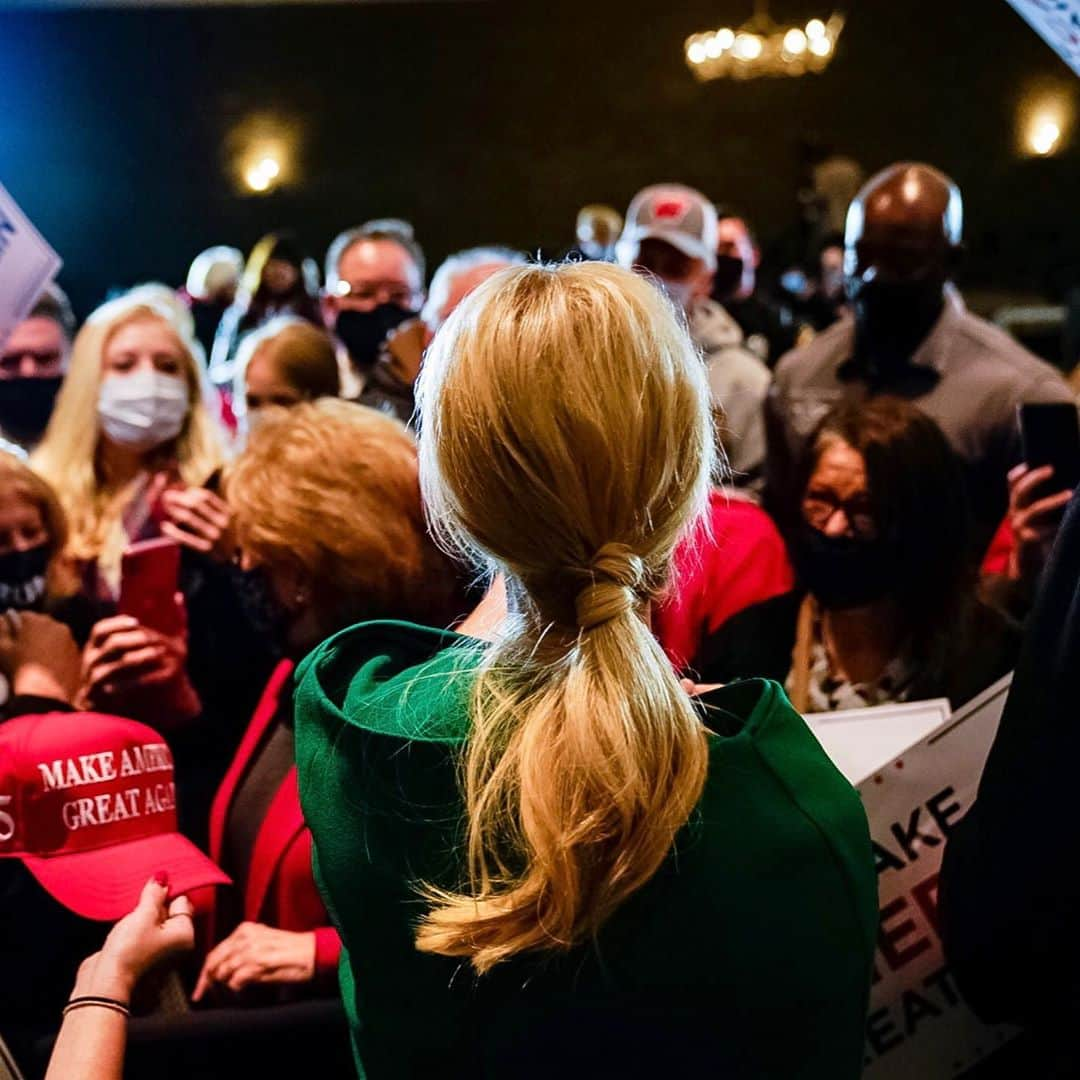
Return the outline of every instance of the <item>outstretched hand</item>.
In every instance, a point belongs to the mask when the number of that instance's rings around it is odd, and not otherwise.
[[[168,901],[168,877],[163,874],[145,884],[135,909],[116,923],[99,952],[86,959],[80,967],[73,996],[100,995],[126,1002],[142,976],[170,956],[193,949],[194,943],[193,906],[186,896]]]

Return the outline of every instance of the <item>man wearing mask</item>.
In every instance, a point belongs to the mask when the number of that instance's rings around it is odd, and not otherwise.
[[[962,227],[962,199],[957,186],[946,176],[928,165],[900,162],[868,180],[849,208],[845,237],[845,280],[853,310],[806,346],[790,353],[780,361],[766,407],[768,442],[766,478],[769,506],[783,527],[791,521],[796,498],[791,489],[809,437],[822,417],[841,400],[865,400],[883,394],[906,398],[936,420],[966,469],[977,551],[982,552],[1005,513],[1008,499],[1007,472],[1020,458],[1016,405],[1027,402],[1072,402],[1072,395],[1060,375],[1000,330],[969,313],[951,280],[959,261]]]
[[[781,355],[794,346],[795,334],[790,311],[776,305],[758,289],[757,272],[761,257],[755,238],[746,219],[731,210],[719,210],[718,215],[718,234],[716,266],[712,296],[738,324],[744,335],[747,346],[769,365],[774,365]]]
[[[334,332],[342,346],[342,389],[344,397],[357,399],[370,381],[382,348],[391,333],[404,323],[417,317],[424,300],[425,261],[423,251],[414,238],[412,226],[400,219],[377,219],[339,234],[329,248],[326,259],[323,310],[325,325]]]
[[[635,195],[628,210],[624,230],[615,250],[618,264],[653,276],[675,304],[685,313],[692,338],[704,354],[720,438],[733,472],[736,487],[753,487],[759,480],[765,450],[762,405],[769,389],[770,375],[763,362],[744,346],[743,334],[735,320],[709,296],[716,264],[717,220],[715,207],[698,191],[675,183],[650,186]]]
[[[23,451],[32,450],[40,440],[51,415],[54,401],[64,377],[75,327],[75,319],[66,295],[55,285],[51,285],[38,300],[26,319],[16,325],[0,352],[0,439]]]

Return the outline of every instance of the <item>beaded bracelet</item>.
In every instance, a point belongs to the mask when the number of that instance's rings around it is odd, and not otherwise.
[[[76,1009],[87,1007],[102,1007],[121,1014],[126,1017],[130,1017],[130,1008],[126,1003],[112,998],[90,995],[70,999],[64,1009],[62,1015],[66,1017],[68,1013]]]

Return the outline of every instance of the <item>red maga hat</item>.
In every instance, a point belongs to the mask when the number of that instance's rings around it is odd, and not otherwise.
[[[22,716],[0,725],[0,857],[18,858],[57,901],[85,918],[114,921],[133,909],[147,880],[159,872],[167,872],[173,897],[204,886],[231,883],[228,877],[177,830],[175,785],[172,753],[159,734],[143,724],[112,716],[91,713]]]

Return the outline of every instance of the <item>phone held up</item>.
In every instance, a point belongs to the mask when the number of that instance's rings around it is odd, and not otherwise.
[[[177,543],[168,539],[154,539],[133,544],[123,552],[121,567],[121,585],[117,613],[135,617],[141,624],[166,636],[175,636],[183,631],[183,616],[176,602],[179,581],[180,549]]]
[[[1080,415],[1073,403],[1050,403],[1024,404],[1017,406],[1024,462],[1032,469],[1049,465],[1054,469],[1053,477],[1040,489],[1040,497],[1046,497],[1065,490],[1075,489],[1080,481]]]

